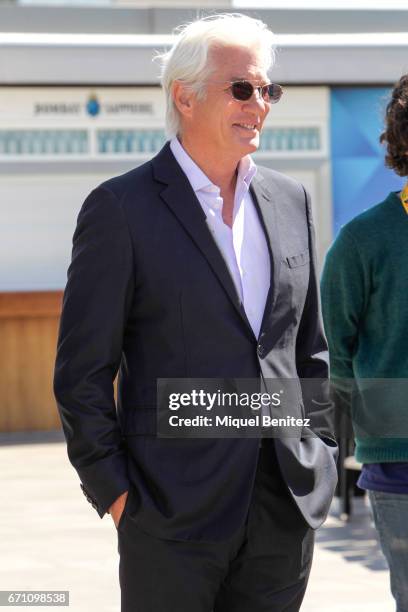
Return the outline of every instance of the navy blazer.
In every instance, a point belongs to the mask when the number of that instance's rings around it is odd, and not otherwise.
[[[229,538],[245,521],[250,501],[259,450],[258,439],[172,439],[156,437],[156,382],[158,378],[306,378],[320,381],[328,379],[328,355],[320,314],[313,227],[309,197],[300,183],[270,169],[259,167],[250,189],[267,238],[271,259],[271,282],[259,337],[254,335],[223,258],[207,226],[206,217],[185,174],[175,160],[168,143],[151,161],[101,184],[86,198],[78,217],[63,303],[54,380],[54,389],[67,442],[69,459],[79,474],[83,491],[101,517],[120,494],[129,489],[132,518],[147,532],[163,538],[216,541]],[[292,414],[312,417],[316,436],[302,435],[274,440],[282,475],[305,520],[314,528],[320,526],[327,514],[337,480],[336,465],[337,448],[332,431],[332,407],[326,389],[320,384],[317,400],[301,397]],[[118,398],[115,406],[113,382],[118,372]]]

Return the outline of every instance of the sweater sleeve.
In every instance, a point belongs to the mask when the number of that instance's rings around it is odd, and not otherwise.
[[[342,378],[345,384],[354,378],[353,363],[353,358],[357,349],[359,328],[366,306],[368,294],[368,281],[367,266],[364,262],[356,240],[352,234],[347,228],[343,228],[327,254],[323,271],[321,283],[322,309],[324,325],[329,347],[331,376],[338,384]]]

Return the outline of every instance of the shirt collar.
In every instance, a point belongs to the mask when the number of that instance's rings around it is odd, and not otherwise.
[[[189,180],[193,189],[195,192],[209,187],[214,186],[210,180],[201,169],[189,155],[182,146],[177,137],[173,137],[170,143],[170,148],[176,159]]]
[[[170,142],[170,147],[173,154],[192,185],[193,190],[196,192],[201,190],[219,193],[219,187],[214,185],[192,158],[188,154],[183,147],[177,137],[173,137]],[[256,165],[249,154],[241,159],[238,167],[237,186],[237,191],[240,186],[243,183],[248,191],[251,182],[257,171]]]
[[[238,169],[237,186],[242,183],[244,183],[248,191],[252,180],[256,174],[257,170],[257,167],[251,156],[248,154],[240,160]]]

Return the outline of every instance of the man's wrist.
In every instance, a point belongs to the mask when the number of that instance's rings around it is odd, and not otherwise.
[[[111,505],[108,509],[108,513],[114,518],[115,522],[118,515],[122,515],[121,514],[126,503],[127,496],[129,491],[128,490],[119,495],[118,497]]]

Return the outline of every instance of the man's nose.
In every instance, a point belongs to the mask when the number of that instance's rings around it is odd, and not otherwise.
[[[269,106],[262,96],[260,88],[255,88],[249,100],[245,101],[244,104],[249,106],[256,110],[257,112],[261,111],[263,114],[269,110]]]

